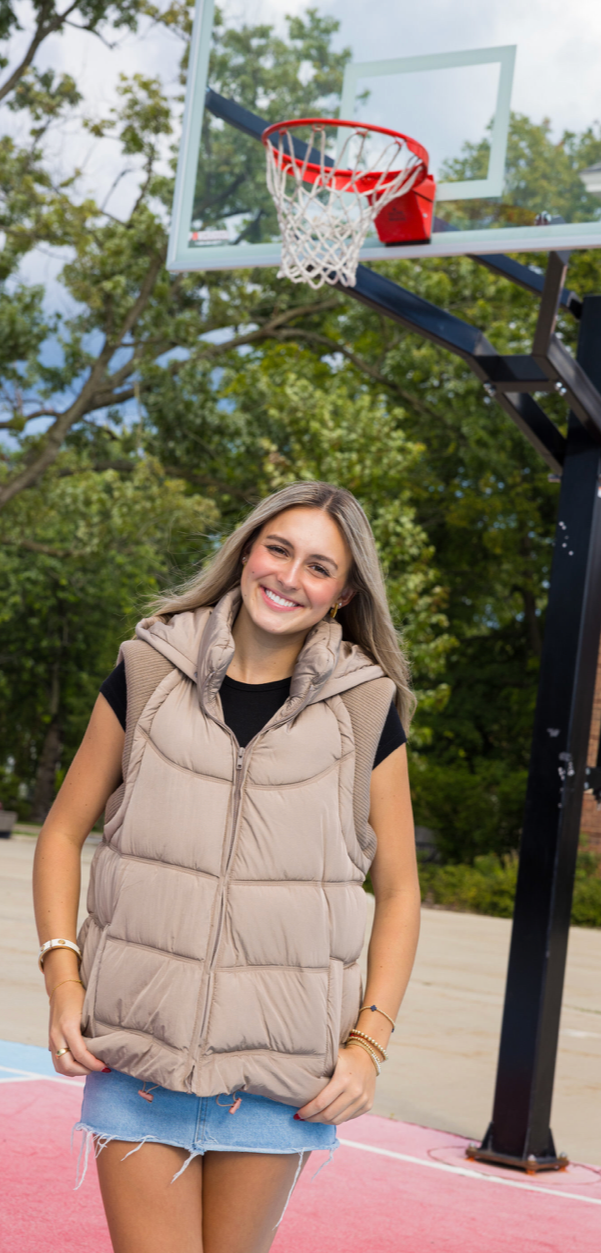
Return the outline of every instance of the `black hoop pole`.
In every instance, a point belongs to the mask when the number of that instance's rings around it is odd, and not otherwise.
[[[490,1160],[506,1155],[521,1161],[533,1157],[542,1163],[557,1156],[549,1126],[573,888],[601,626],[601,447],[572,413],[569,422],[545,630],[522,841],[492,1122],[478,1154]],[[584,297],[577,358],[590,380],[601,389],[601,296]]]

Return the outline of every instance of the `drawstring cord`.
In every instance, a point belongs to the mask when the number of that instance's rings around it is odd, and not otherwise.
[[[161,1085],[155,1085],[146,1092],[146,1082],[144,1082],[142,1087],[137,1094],[151,1104],[154,1099],[152,1093]]]
[[[242,1097],[240,1093],[234,1093],[232,1094],[233,1099],[231,1105],[223,1105],[220,1101],[217,1095],[215,1099],[217,1105],[221,1108],[227,1108],[230,1114],[235,1114],[240,1107],[242,1101]]]

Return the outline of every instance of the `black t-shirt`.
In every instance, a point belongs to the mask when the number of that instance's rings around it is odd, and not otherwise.
[[[291,678],[268,683],[250,684],[234,680],[225,675],[220,691],[224,721],[234,734],[240,746],[245,747],[283,705],[289,695]],[[127,695],[125,663],[121,661],[103,683],[100,690],[117,717],[121,725],[125,730],[127,707]],[[398,747],[407,741],[394,701],[390,706],[374,759],[374,768]]]

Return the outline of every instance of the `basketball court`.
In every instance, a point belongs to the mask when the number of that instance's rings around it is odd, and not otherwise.
[[[524,863],[509,967],[513,997],[508,996],[494,1121],[506,1137],[505,1158],[541,1167],[540,1175],[466,1159],[467,1140],[451,1133],[369,1114],[341,1128],[341,1148],[316,1178],[313,1162],[302,1177],[274,1246],[275,1253],[394,1253],[470,1253],[519,1249],[525,1253],[598,1253],[601,1212],[601,1168],[573,1162],[559,1172],[549,1121],[568,931],[571,850],[577,841],[590,717],[601,613],[589,572],[601,541],[597,445],[601,444],[600,380],[591,383],[591,335],[576,363],[554,333],[560,309],[581,317],[584,303],[566,287],[569,250],[601,247],[601,223],[595,202],[589,201],[590,216],[564,220],[546,210],[512,215],[502,204],[514,84],[539,68],[513,44],[439,51],[411,57],[385,28],[354,50],[345,70],[341,102],[317,116],[260,117],[223,93],[208,74],[215,11],[213,0],[197,0],[168,262],[170,271],[201,272],[272,267],[291,283],[334,286],[462,357],[556,474],[566,467],[565,513],[582,544],[557,558],[551,589],[535,749],[540,767],[532,775],[536,801],[524,837],[532,855]],[[78,1145],[69,1151],[71,1128],[78,1118],[82,1083],[56,1077],[44,1048],[0,1043],[0,1167],[3,1178],[1,1247],[8,1253],[111,1252],[94,1169],[73,1192]],[[500,356],[478,328],[469,326],[378,274],[378,262],[468,256],[542,299],[531,356]],[[554,391],[565,397],[590,440],[590,474],[578,483],[569,441],[532,397]],[[517,1058],[521,1066],[520,1124],[535,1110],[536,1144],[529,1144],[506,1120]],[[483,144],[481,169],[458,173],[462,146]],[[578,93],[577,68],[560,89]],[[589,171],[583,171],[583,187],[595,185]],[[349,43],[342,20],[341,44]]]
[[[524,1253],[598,1253],[601,1216],[601,1168],[571,1164],[567,1171],[537,1179],[517,1177],[515,1173],[465,1161],[466,1140],[450,1134],[368,1115],[341,1128],[341,1147],[316,1178],[314,1173],[328,1157],[317,1153],[302,1176],[273,1249],[275,1253],[362,1253],[371,1249],[384,1253],[430,1253],[478,1253],[482,1247],[497,1253],[519,1248]],[[4,1253],[111,1253],[95,1170],[91,1165],[81,1187],[74,1192],[79,1134],[70,1152],[71,1130],[79,1115],[82,1082],[56,1077],[47,1051],[37,1047],[0,1043],[0,1171],[2,1178],[2,1203],[0,1207],[0,1242]]]
[[[354,1253],[358,1250],[461,1253],[485,1247],[496,1253],[519,1247],[530,1253],[567,1253],[572,1247],[592,1252],[601,1222],[601,1145],[597,1131],[600,1091],[598,1079],[600,936],[580,928],[572,934],[554,1119],[561,1149],[590,1164],[534,1178],[469,1162],[465,1157],[466,1135],[480,1132],[489,1113],[509,937],[508,920],[425,910],[416,970],[377,1096],[378,1116],[370,1115],[340,1129],[343,1145],[314,1181],[312,1177],[326,1154],[309,1163],[274,1246],[276,1253]],[[80,1136],[70,1149],[72,1127],[79,1118],[83,1082],[56,1077],[46,1047],[46,1002],[36,964],[37,942],[29,898],[34,839],[20,836],[0,844],[0,941],[5,959],[0,974],[0,1018],[14,1042],[0,1041],[0,1247],[3,1253],[81,1253],[111,1253],[93,1163],[80,1190],[74,1190]],[[82,915],[94,846],[91,842],[83,856]]]

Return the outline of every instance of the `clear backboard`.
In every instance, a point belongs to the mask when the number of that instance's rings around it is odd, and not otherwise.
[[[417,140],[428,151],[433,204],[422,238],[381,238],[375,226],[369,228],[358,259],[371,262],[390,258],[526,252],[601,247],[601,145],[594,119],[601,114],[601,99],[591,100],[589,141],[564,145],[560,172],[544,159],[544,136],[559,151],[565,118],[535,114],[522,123],[513,98],[516,80],[534,80],[541,71],[530,39],[523,50],[519,43],[519,20],[515,25],[518,42],[498,46],[428,51],[427,22],[424,27],[424,54],[403,55],[403,22],[380,23],[382,34],[363,38],[356,24],[356,9],[336,7],[336,16],[343,15],[336,48],[352,48],[343,72],[340,96],[327,101],[328,116],[399,130]],[[261,128],[286,119],[273,114],[272,100],[264,112],[256,101],[250,110],[220,80],[222,65],[218,55],[211,66],[215,17],[214,0],[197,0],[167,267],[175,272],[280,265],[281,243],[277,217],[265,183],[265,150],[260,140]],[[255,0],[239,22],[273,21],[274,5],[267,0]],[[579,92],[578,60],[557,86],[559,99]],[[297,93],[294,116],[315,115],[312,92],[307,87],[307,107]],[[331,129],[329,158],[334,161],[342,130]],[[536,128],[540,126],[541,146],[537,153]],[[537,184],[537,160],[543,171]],[[216,33],[224,28],[218,15]]]

